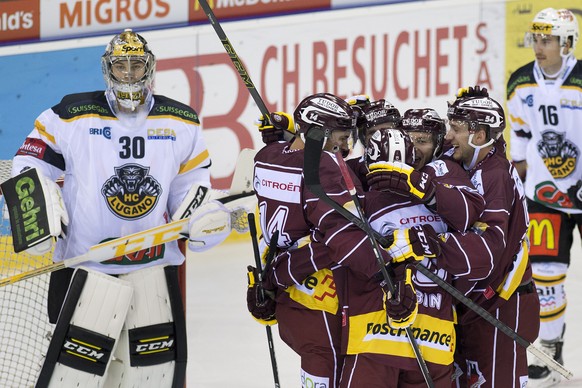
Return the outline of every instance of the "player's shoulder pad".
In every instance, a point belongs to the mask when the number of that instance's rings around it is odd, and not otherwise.
[[[176,118],[196,125],[200,124],[199,118],[197,112],[189,106],[162,95],[154,95],[154,106],[150,112],[150,116],[172,116]]]
[[[427,164],[421,171],[425,172],[434,177],[441,177],[449,173],[449,167],[447,164],[446,160],[441,159],[437,159]],[[452,161],[451,165],[457,165],[460,167],[457,163],[453,162]]]
[[[52,110],[62,119],[66,120],[85,115],[96,115],[108,117],[115,117],[107,102],[104,91],[96,91],[92,92],[88,92],[65,95],[58,104],[52,107]]]
[[[572,71],[565,81],[564,80],[563,86],[569,86],[576,87],[580,89],[582,89],[582,60],[577,60],[576,64],[573,69]]]
[[[517,87],[521,85],[530,84],[536,84],[533,71],[534,63],[533,61],[521,67],[512,73],[508,81],[506,90],[507,94],[507,100],[512,95]]]

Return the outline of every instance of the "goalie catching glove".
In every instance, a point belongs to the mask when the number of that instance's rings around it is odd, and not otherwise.
[[[434,205],[436,188],[432,179],[427,173],[417,171],[412,167],[404,163],[403,162],[382,162],[370,164],[369,168],[370,172],[367,176],[367,183],[371,189],[379,191],[390,191],[402,195],[411,195],[427,205]]]
[[[259,280],[259,274],[256,268],[252,266],[248,266],[247,281],[248,279],[247,300],[247,306],[249,311],[255,320],[264,325],[273,325],[277,323],[275,313],[276,307],[276,303],[274,299],[274,292],[265,290]]]
[[[189,249],[195,252],[202,252],[217,245],[227,238],[233,229],[240,233],[248,231],[247,213],[253,212],[256,206],[256,197],[253,191],[230,194],[226,192],[205,187],[194,183],[182,202],[172,216],[172,220],[188,218],[188,229]]]
[[[425,258],[436,258],[440,255],[441,251],[439,243],[439,237],[431,225],[419,225],[406,229],[401,229],[393,231],[393,242],[386,250],[391,257],[393,263],[398,263],[406,261],[421,261]]]
[[[411,268],[406,268],[404,279],[397,282],[395,286],[395,294],[392,298],[386,297],[385,306],[389,326],[394,329],[406,328],[412,325],[417,317],[418,307],[416,292],[412,281]]]
[[[267,120],[264,115],[260,116],[255,123],[258,127],[264,143],[268,144],[279,141],[290,141],[295,134],[294,124],[292,116],[285,112],[274,112],[269,114],[269,119]]]
[[[215,200],[212,200],[204,204],[194,211],[189,220],[189,249],[195,252],[201,252],[217,245],[227,238],[231,231],[231,215],[229,209],[221,203]]]

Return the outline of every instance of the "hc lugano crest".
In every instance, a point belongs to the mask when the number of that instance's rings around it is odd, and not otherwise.
[[[117,216],[123,219],[130,220],[138,219],[143,217],[150,213],[155,207],[162,192],[161,186],[152,176],[148,175],[150,169],[137,164],[127,164],[115,168],[115,174],[106,181],[102,188],[102,194],[106,200],[110,210]]]

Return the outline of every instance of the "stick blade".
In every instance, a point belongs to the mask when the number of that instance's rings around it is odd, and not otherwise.
[[[236,166],[230,189],[230,195],[253,191],[253,180],[254,158],[257,152],[257,150],[246,148],[240,151],[236,164]]]
[[[534,355],[544,362],[549,368],[560,373],[564,377],[569,380],[573,377],[573,373],[544,352],[532,344],[526,348],[530,353]]]

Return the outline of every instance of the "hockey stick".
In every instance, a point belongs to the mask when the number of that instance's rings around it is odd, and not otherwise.
[[[501,321],[496,318],[489,312],[467,297],[453,286],[445,281],[420,263],[414,265],[420,272],[440,287],[458,301],[477,314],[528,351],[540,359],[550,368],[558,372],[567,379],[571,379],[574,374],[538,348],[533,344],[522,337]],[[315,190],[319,190],[323,196],[322,199],[346,218],[357,226],[364,230],[365,224],[362,220],[362,215],[360,214],[361,219],[357,217],[328,197],[320,186]],[[373,237],[384,246],[390,246],[390,241],[372,229]],[[318,170],[310,171],[310,169],[304,169],[306,184],[307,184],[308,175],[318,173],[314,178],[319,182]],[[309,138],[309,130],[307,138],[305,154],[307,158],[307,149]],[[313,159],[321,157],[317,155],[313,155]],[[305,166],[313,166],[306,162]],[[315,163],[314,159],[308,163]],[[351,180],[348,172],[347,176]]]
[[[204,11],[220,40],[225,50],[229,56],[234,66],[258,107],[265,120],[269,121],[269,112],[263,100],[256,89],[249,75],[221,26],[208,3],[207,0],[199,0],[200,5]]]
[[[99,262],[128,254],[183,238],[188,231],[189,218],[184,218],[143,231],[108,241],[92,246],[89,251],[81,255],[66,259],[62,261],[11,276],[0,280],[0,288],[4,286],[69,267],[75,266],[88,261]],[[244,198],[248,196],[254,195],[254,191],[225,197],[217,200],[225,205],[238,199]],[[236,214],[237,219],[243,216],[243,214]]]
[[[482,317],[505,334],[513,338],[516,342],[541,359],[550,367],[560,373],[568,379],[572,377],[572,373],[512,330],[485,310],[468,298],[442,279],[420,264],[416,264],[419,271],[429,278],[462,303]],[[260,111],[267,120],[269,119],[269,112],[264,102],[258,93],[249,75],[209,5],[206,0],[199,0],[199,3],[203,9],[240,76]],[[363,220],[355,216],[344,208],[338,205],[330,198],[326,196],[319,197],[330,205],[342,215],[361,229],[365,230],[365,224]],[[372,230],[375,239],[384,246],[390,246],[390,240]],[[317,182],[319,182],[319,176],[317,176]]]
[[[573,373],[537,347],[533,344],[525,339],[501,321],[496,318],[489,312],[467,297],[457,289],[424,266],[418,262],[415,267],[424,275],[439,286],[453,297],[503,333],[509,337],[521,346],[544,362],[549,368],[559,373],[567,379],[573,378]]]
[[[184,234],[188,232],[189,217],[193,211],[211,199],[215,199],[228,207],[232,205],[237,206],[241,204],[237,200],[246,201],[246,197],[255,196],[252,187],[252,175],[255,150],[243,149],[238,158],[230,189],[230,193],[238,193],[218,198],[211,198],[215,191],[201,185],[185,207],[180,207],[180,219],[172,222],[130,235],[107,241],[93,246],[84,254],[45,266],[11,276],[0,280],[0,287],[76,265],[89,261],[102,261],[136,252],[143,249],[169,242],[185,237]],[[231,214],[231,226],[240,233],[246,231],[242,226],[247,226],[246,214],[238,210],[234,210]]]
[[[359,203],[355,187],[342,157],[338,152],[337,159],[341,173],[347,186],[348,190],[358,212],[359,218],[354,216],[347,210],[327,196],[320,183],[319,172],[319,168],[324,138],[324,130],[317,127],[311,127],[306,134],[304,157],[304,178],[305,184],[310,191],[325,202],[329,204],[332,208],[342,214],[348,213],[353,216],[348,219],[351,221],[355,218],[360,219],[356,225],[365,231],[371,243],[381,273],[385,281],[389,291],[388,298],[392,298],[395,294],[395,286],[393,281],[388,273],[384,262],[380,253],[380,249],[372,228],[368,222]],[[422,374],[428,387],[435,387],[427,366],[423,358],[411,328],[407,327],[405,331],[420,368]]]
[[[248,213],[248,219],[249,227],[253,248],[255,260],[255,264],[257,269],[257,277],[256,281],[259,288],[259,296],[263,301],[265,297],[264,290],[261,285],[263,277],[263,271],[258,243],[257,231],[255,223],[255,218],[253,213]],[[275,353],[273,337],[271,327],[270,325],[266,325],[266,331],[269,350],[273,374],[274,380],[275,388],[279,388],[280,386],[278,370]],[[267,268],[274,256],[275,251],[277,247],[278,231],[275,231],[271,238],[271,242],[269,246],[269,250],[266,258],[265,269]]]

